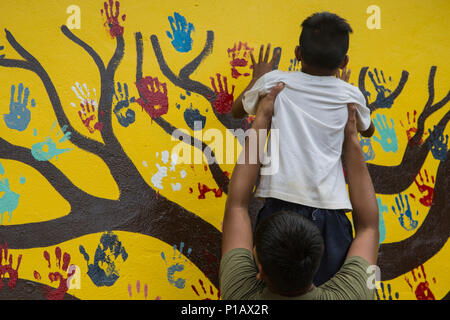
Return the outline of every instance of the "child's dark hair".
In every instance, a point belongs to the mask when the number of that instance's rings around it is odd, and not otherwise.
[[[258,260],[262,266],[263,271],[268,278],[272,287],[277,293],[287,295],[308,288],[311,284],[320,264],[324,247],[323,239],[317,227],[310,221],[299,214],[287,211],[281,211],[261,221],[255,231],[254,240]]]
[[[302,26],[302,30],[299,41],[300,48],[302,59],[306,64],[323,69],[332,70],[337,69],[343,61],[347,53],[349,45],[349,33],[352,33],[352,29],[346,20],[333,13],[324,12],[314,14],[303,21]]]

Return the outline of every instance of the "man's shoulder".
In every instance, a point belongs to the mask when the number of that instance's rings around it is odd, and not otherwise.
[[[368,278],[372,275],[369,262],[360,256],[352,256],[347,258],[339,271],[328,281],[324,284],[318,287],[317,298],[327,300],[372,300],[374,297],[374,291],[368,284]]]

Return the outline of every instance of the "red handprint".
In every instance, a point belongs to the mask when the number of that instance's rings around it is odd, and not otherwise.
[[[233,48],[227,48],[228,55],[232,60],[230,61],[232,78],[237,78],[242,75],[244,76],[248,76],[251,74],[247,72],[242,74],[237,69],[237,67],[246,67],[248,64],[248,56],[247,55],[255,49],[248,47],[247,43],[244,43],[240,41],[238,45],[235,43]]]
[[[412,120],[410,117],[410,113],[408,110],[407,115],[408,124],[409,128],[406,131],[406,133],[408,141],[412,141],[411,140],[414,136],[418,130],[417,127],[417,120],[416,118],[417,112],[415,109],[413,112]],[[423,142],[423,138],[417,143],[415,144],[421,145]],[[401,126],[404,127],[405,127],[402,122],[401,120],[400,122]],[[423,133],[425,134],[423,135],[424,137],[426,133]]]
[[[78,114],[84,126],[88,129],[90,133],[94,133],[96,129],[97,130],[101,131],[103,127],[103,123],[98,121],[96,113],[97,109],[94,103],[92,103],[87,100],[86,100],[80,104],[81,108],[82,109],[78,111]]]
[[[197,289],[198,288],[194,285],[191,285],[192,290],[196,293],[196,295],[200,297],[201,299],[203,295],[203,299],[200,300],[220,300],[220,290],[219,290],[215,293],[212,285],[210,285],[209,290],[209,294],[207,291],[204,285],[204,282],[200,279],[198,279],[198,281],[202,290],[201,291]]]
[[[18,279],[18,270],[22,259],[22,255],[18,255],[16,269],[12,268],[13,262],[13,258],[11,253],[8,258],[8,250],[6,242],[4,245],[0,245],[0,291],[3,286],[3,280],[7,273],[9,277],[8,286],[12,289],[15,287]]]
[[[222,114],[228,114],[231,110],[234,99],[233,95],[235,87],[233,84],[231,93],[228,92],[227,79],[224,75],[223,80],[223,86],[221,80],[221,75],[216,73],[219,90],[217,89],[214,78],[210,76],[212,86],[216,95],[216,99],[213,102],[213,107],[217,113]]]
[[[428,185],[430,181],[429,178],[428,174],[426,169],[425,168],[424,172],[426,179],[426,185],[421,173],[419,171],[419,176],[421,184],[419,184],[416,177],[415,180],[414,180],[420,192],[423,194],[425,193],[425,195],[419,200],[422,205],[430,207],[432,203],[434,192],[434,188],[433,188],[435,181],[434,176],[431,176],[431,180],[432,186]]]
[[[120,26],[118,16],[119,18],[119,13],[120,5],[119,1],[115,1],[115,12],[113,15],[113,10],[114,2],[113,0],[109,0],[109,5],[105,0],[104,5],[104,9],[105,10],[101,9],[101,14],[105,13],[106,17],[106,21],[104,24],[105,26],[108,25],[110,34],[113,38],[118,36],[122,36],[124,32],[124,27]],[[122,21],[125,21],[126,17],[125,13],[124,15],[121,16]]]
[[[54,289],[45,286],[44,293],[48,300],[62,300],[68,290],[68,279],[75,273],[76,269],[67,274],[67,277],[64,277],[61,273],[57,272],[49,272],[48,277],[52,283],[59,280],[59,284],[58,288]],[[56,268],[64,270],[62,271],[67,272],[70,262],[71,256],[67,253],[62,254],[60,247],[55,247],[56,264]],[[46,251],[44,251],[43,255],[45,259],[48,263],[48,268],[51,268],[50,254]],[[41,281],[41,276],[38,271],[34,271],[34,278]],[[61,256],[63,263],[61,267]]]
[[[417,300],[435,300],[434,294],[432,292],[429,286],[429,284],[427,280],[425,271],[423,265],[420,265],[420,267],[421,271],[419,269],[417,272],[417,277],[414,268],[411,272],[414,281],[414,285],[418,284],[417,285],[414,290],[414,288],[409,279],[405,276],[405,279],[407,283],[414,292],[416,296]],[[432,282],[436,283],[436,279],[434,277]],[[422,278],[423,275],[423,280]]]
[[[160,117],[168,112],[168,101],[167,88],[166,83],[160,83],[157,77],[153,78],[149,76],[141,79],[135,83],[141,97],[135,100],[150,116],[153,119]]]

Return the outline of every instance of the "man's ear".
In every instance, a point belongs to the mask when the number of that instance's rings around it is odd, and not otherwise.
[[[256,252],[256,249],[254,245],[253,250],[253,255],[255,259],[256,267],[257,265],[258,272],[256,276],[256,277],[258,280],[262,280],[263,278],[263,270],[261,265],[258,260]]]
[[[339,67],[339,69],[342,69],[346,67],[349,61],[349,57],[347,54]]]
[[[301,61],[301,53],[300,46],[296,46],[295,49],[295,56],[298,61]]]

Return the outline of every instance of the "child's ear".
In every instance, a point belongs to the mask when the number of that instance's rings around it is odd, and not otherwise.
[[[298,61],[301,61],[301,51],[299,46],[296,46],[295,49],[295,56]]]
[[[347,54],[339,67],[339,69],[341,69],[345,68],[348,64],[349,60],[349,56]]]

